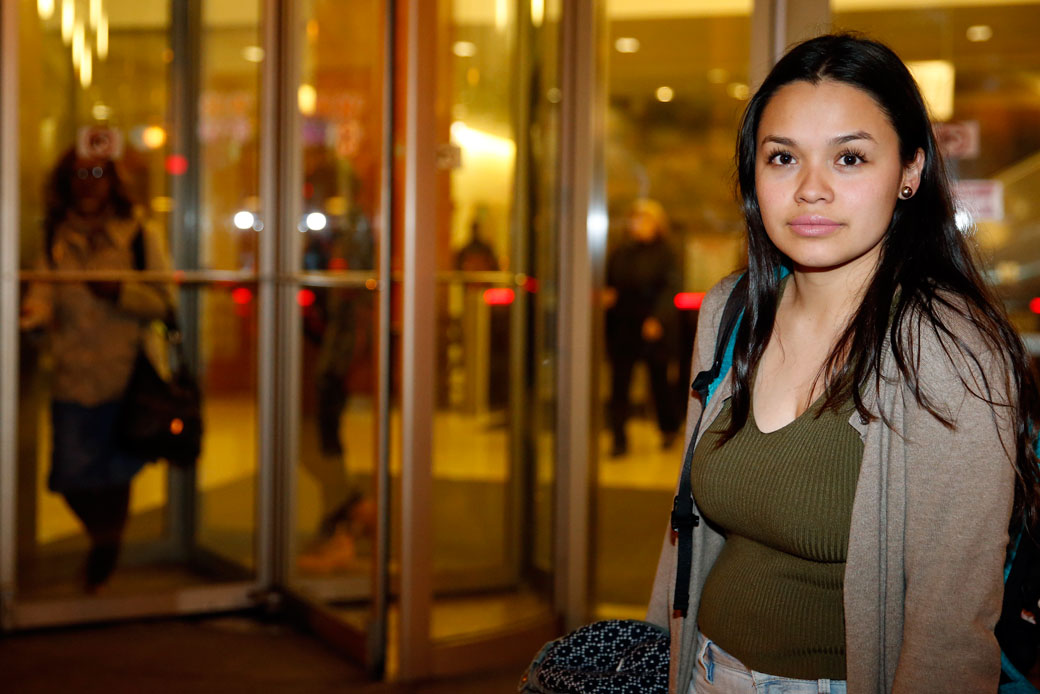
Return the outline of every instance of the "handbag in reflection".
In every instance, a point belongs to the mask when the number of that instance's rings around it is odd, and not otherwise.
[[[664,694],[668,689],[669,659],[669,634],[663,627],[637,620],[604,620],[587,625],[544,646],[532,663],[521,681],[518,692],[529,694]]]
[[[142,342],[137,354],[129,382],[123,397],[117,429],[120,448],[134,455],[149,461],[164,459],[174,466],[187,467],[194,465],[200,455],[203,429],[201,406],[201,393],[196,380],[188,367],[183,351],[182,336],[174,310],[170,308],[166,318],[162,323],[162,334],[168,350],[175,357],[175,367],[170,369],[169,377],[165,378],[159,373]],[[134,268],[139,271],[146,269],[143,229],[139,229],[131,244]]]
[[[144,349],[139,349],[128,385],[123,398],[118,427],[120,445],[123,450],[150,461],[164,459],[173,465],[183,467],[194,465],[200,454],[203,429],[200,390],[184,359],[180,332],[172,315],[166,321],[166,338],[175,356],[175,365],[168,380],[161,376]]]

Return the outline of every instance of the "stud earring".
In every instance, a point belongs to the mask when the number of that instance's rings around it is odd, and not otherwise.
[[[913,194],[913,190],[909,185],[902,187],[901,193],[901,197],[906,200],[911,198]]]

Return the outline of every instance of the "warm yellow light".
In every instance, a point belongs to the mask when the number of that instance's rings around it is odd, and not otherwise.
[[[476,55],[477,51],[477,47],[473,42],[467,41],[458,41],[453,44],[453,53],[459,57],[472,57]]]
[[[632,37],[619,37],[615,42],[615,48],[618,52],[628,54],[635,53],[639,50],[641,45],[639,39]]]
[[[505,29],[508,19],[508,5],[507,0],[496,0],[495,7],[495,24],[496,30],[501,31]]]
[[[656,97],[658,101],[666,103],[672,101],[674,97],[674,90],[668,86],[661,86],[656,91]]]
[[[89,88],[92,81],[92,51],[89,45],[83,46],[80,65],[80,83],[83,89]]]
[[[993,35],[993,31],[991,27],[987,25],[973,25],[968,28],[966,32],[967,39],[972,42],[984,42],[990,40]]]
[[[152,150],[159,149],[166,141],[166,131],[160,126],[153,125],[144,128],[141,134],[141,138],[144,145]]]
[[[319,35],[319,22],[315,19],[309,19],[306,25],[306,33],[309,41],[313,42],[316,41]]]
[[[450,127],[451,139],[462,148],[464,152],[484,154],[500,158],[511,158],[515,156],[515,144],[513,140],[468,127],[463,121],[454,121]]]
[[[167,213],[173,210],[174,202],[172,197],[164,196],[157,196],[152,199],[151,206],[153,211],[163,213]]]
[[[540,27],[544,21],[545,4],[544,0],[531,0],[531,14],[532,24],[536,27]]]
[[[76,21],[74,29],[72,43],[72,58],[73,64],[76,69],[80,67],[84,53],[85,43],[85,29],[82,21]]]
[[[47,21],[53,16],[55,8],[54,4],[54,0],[37,0],[38,15],[42,21]]]
[[[61,34],[64,45],[70,45],[72,41],[75,22],[75,8],[73,0],[62,0],[61,19]]]
[[[952,117],[954,108],[954,95],[955,69],[952,61],[940,60],[930,60],[926,61],[908,61],[907,65],[918,85],[934,121],[945,121]]]
[[[727,85],[727,94],[731,97],[738,100],[746,100],[749,96],[749,87],[745,83],[733,82]]]
[[[101,0],[89,0],[89,11],[88,15],[89,19],[89,25],[91,29],[96,29],[99,23],[101,14]]]
[[[254,63],[261,63],[265,56],[265,52],[263,48],[259,46],[253,45],[251,46],[247,46],[242,49],[242,56],[246,61]]]
[[[108,18],[106,13],[102,13],[98,22],[96,32],[96,38],[97,56],[99,60],[103,61],[107,59],[109,46],[109,25]]]
[[[298,106],[301,113],[308,116],[314,115],[316,111],[317,99],[316,89],[312,85],[306,84],[301,84],[298,90]]]

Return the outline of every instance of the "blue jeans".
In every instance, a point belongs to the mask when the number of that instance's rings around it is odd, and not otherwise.
[[[699,632],[696,669],[688,694],[846,694],[846,684],[845,680],[804,680],[774,676],[748,669],[741,661],[726,652]]]

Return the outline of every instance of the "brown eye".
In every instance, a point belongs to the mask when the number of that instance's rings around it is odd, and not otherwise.
[[[853,167],[864,161],[862,155],[852,152],[845,152],[840,157],[840,163],[844,166]]]

